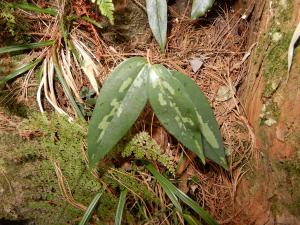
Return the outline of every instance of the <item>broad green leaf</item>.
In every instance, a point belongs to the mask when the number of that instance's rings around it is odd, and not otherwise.
[[[97,162],[105,156],[129,130],[136,120],[146,104],[148,96],[147,95],[146,86],[148,75],[148,67],[147,62],[144,58],[134,57],[120,64],[112,73],[105,82],[100,92],[90,123],[88,133],[88,148],[89,162],[91,167],[95,166]]]
[[[215,0],[193,0],[192,8],[191,17],[193,20],[198,18],[204,15],[213,5]]]
[[[50,41],[43,41],[35,43],[26,44],[14,45],[0,48],[0,54],[7,53],[11,52],[24,50],[29,49],[39,48],[52,45],[56,42],[52,40],[48,40]]]
[[[36,66],[42,61],[40,60],[36,60],[32,62],[24,65],[21,67],[15,70],[0,80],[0,84],[3,85],[7,82],[26,72],[32,69]]]
[[[177,71],[172,71],[173,76],[184,86],[185,91],[188,95],[192,102],[195,108],[201,130],[203,146],[204,150],[204,155],[208,158],[217,163],[226,169],[228,169],[227,163],[225,157],[225,152],[222,137],[217,123],[213,112],[205,96],[195,82],[188,77],[181,73]]]
[[[121,225],[122,223],[122,218],[124,207],[126,202],[126,198],[128,190],[127,189],[123,189],[125,190],[122,190],[120,196],[117,209],[115,217],[115,225]]]
[[[184,87],[177,79],[172,76],[171,72],[161,65],[154,65],[150,67],[148,87],[148,94],[150,103],[156,115],[161,123],[168,131],[170,133],[189,149],[198,155],[204,164],[205,162],[202,146],[201,135],[197,114],[192,101],[186,92]]]
[[[210,216],[208,212],[207,212],[201,207],[200,207],[198,203],[193,200],[183,192],[180,190],[174,185],[166,178],[157,171],[152,164],[147,164],[146,167],[150,172],[157,180],[159,183],[164,189],[165,192],[167,187],[169,192],[173,192],[171,193],[176,196],[187,205],[191,208],[198,214],[201,216],[201,217],[207,224],[212,225],[218,225],[218,223]]]
[[[166,45],[167,35],[167,4],[166,0],[146,0],[146,5],[148,17],[149,24],[154,36],[156,40],[159,44],[161,51],[164,51]]]
[[[104,191],[103,189],[101,192],[96,195],[88,207],[88,208],[79,224],[80,225],[87,225],[97,205],[97,204],[99,201]]]

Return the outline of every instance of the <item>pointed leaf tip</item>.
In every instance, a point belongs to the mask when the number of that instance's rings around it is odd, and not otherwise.
[[[191,16],[192,19],[194,20],[204,15],[213,5],[215,0],[193,0]]]
[[[292,65],[292,62],[293,58],[295,45],[299,39],[300,37],[300,23],[299,23],[295,30],[289,46],[288,55],[288,71],[289,73]]]
[[[149,24],[153,34],[156,40],[159,44],[161,51],[163,52],[165,48],[167,39],[167,4],[166,0],[146,0],[146,5]]]
[[[221,134],[219,129],[219,125],[218,125],[213,112],[205,95],[204,94],[195,82],[185,75],[177,71],[172,71],[173,77],[180,81],[184,88],[185,92],[189,97],[193,105],[197,115],[199,126],[200,124],[200,130],[202,138],[202,142],[204,150],[204,155],[224,168],[224,169],[228,170],[228,167],[225,155],[225,151]]]
[[[150,67],[148,87],[148,94],[151,107],[161,123],[168,131],[171,134],[186,147],[195,153],[202,161],[205,165],[205,160],[202,147],[201,134],[197,116],[195,109],[190,97],[187,94],[181,82],[174,78],[170,72],[162,65],[154,65]]]

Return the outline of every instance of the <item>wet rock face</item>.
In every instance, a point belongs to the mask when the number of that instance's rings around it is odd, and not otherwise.
[[[0,219],[0,224],[3,225],[29,225],[31,224],[34,225],[31,223],[27,220],[12,220]]]
[[[116,9],[115,16],[115,25],[107,25],[106,29],[104,30],[102,34],[105,40],[109,42],[121,43],[125,43],[129,41],[135,42],[138,44],[145,44],[150,41],[151,35],[151,31],[148,25],[148,20],[146,12],[143,6],[145,6],[145,1],[136,1],[140,3],[139,5],[134,1],[117,1],[115,5]]]

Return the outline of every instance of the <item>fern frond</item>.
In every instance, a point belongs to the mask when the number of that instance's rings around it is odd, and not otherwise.
[[[107,17],[112,25],[113,23],[114,25],[114,9],[115,11],[114,5],[112,1],[113,0],[96,0],[97,5],[98,5],[102,15]],[[95,0],[92,0],[92,2],[95,2]]]
[[[162,152],[162,150],[158,144],[151,137],[147,132],[141,132],[137,134],[133,137],[133,138],[127,145],[122,153],[122,157],[127,157],[131,155],[133,155],[135,159],[143,159],[153,161],[155,161],[166,167],[168,171],[172,174],[176,173],[175,172],[175,165],[174,161],[171,156],[167,154]]]

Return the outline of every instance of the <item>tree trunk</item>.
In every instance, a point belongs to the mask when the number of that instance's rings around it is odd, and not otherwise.
[[[248,75],[245,81],[242,96],[248,118],[254,130],[256,138],[256,158],[253,169],[242,182],[239,187],[238,201],[245,202],[250,206],[244,211],[250,219],[249,224],[265,225],[278,224],[293,225],[300,224],[300,153],[299,149],[300,143],[300,72],[300,54],[299,47],[296,49],[291,72],[287,73],[287,53],[292,34],[300,20],[300,0],[274,1],[262,0],[257,3],[256,17],[258,21],[252,25],[253,38],[257,38],[256,51],[252,56]]]

